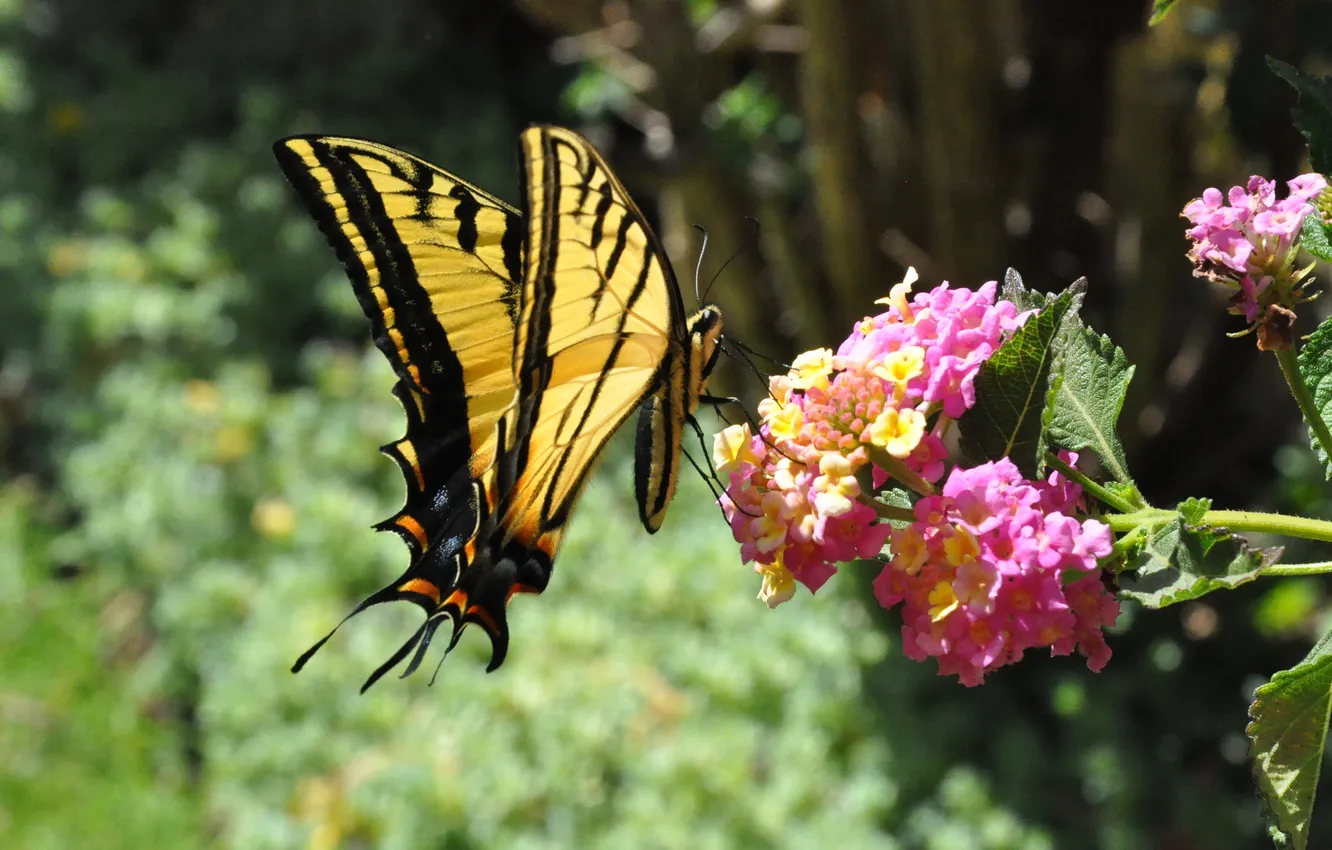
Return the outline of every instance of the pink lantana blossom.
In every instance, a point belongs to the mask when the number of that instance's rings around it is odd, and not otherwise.
[[[904,651],[915,660],[936,657],[941,674],[956,674],[964,685],[980,685],[986,673],[1019,660],[1027,649],[1046,647],[1057,656],[1082,651],[1092,669],[1101,670],[1110,655],[1100,629],[1115,622],[1120,607],[1100,581],[1097,559],[1110,554],[1112,539],[1109,527],[1094,519],[1080,521],[1065,513],[1082,496],[1079,487],[1056,473],[1047,481],[1027,482],[1007,459],[968,469],[954,468],[939,495],[926,497],[915,504],[915,522],[892,533],[892,559],[874,581],[875,596],[885,608],[902,604]],[[1064,454],[1065,462],[1074,463],[1077,456]]]
[[[902,606],[907,655],[917,659],[936,658],[941,674],[956,674],[965,685],[979,684],[987,672],[1017,660],[1027,648],[1048,647],[1054,655],[1081,651],[1095,670],[1110,656],[1101,629],[1115,621],[1119,606],[1100,584],[1098,559],[1110,554],[1110,529],[1096,520],[1075,518],[1083,509],[1081,487],[1054,472],[1045,481],[1025,481],[1009,459],[969,469],[953,466],[941,491],[934,488],[950,468],[945,438],[953,420],[975,405],[975,379],[983,364],[1027,318],[1010,302],[996,299],[998,285],[992,281],[975,290],[941,285],[913,296],[914,270],[882,300],[888,310],[863,320],[837,349],[817,349],[798,356],[787,373],[769,379],[769,396],[760,403],[757,431],[748,423],[723,429],[714,443],[714,464],[726,489],[719,500],[746,562],[762,577],[759,598],[772,608],[793,598],[798,582],[814,593],[836,573],[839,562],[874,559],[888,563],[873,584],[884,607]],[[883,517],[893,515],[871,497],[891,483],[914,497],[913,522],[895,531]],[[1221,218],[1241,216],[1214,191],[1199,202]]]
[[[728,488],[720,501],[745,559],[766,577],[779,558],[790,575],[814,592],[836,571],[836,563],[877,556],[891,531],[863,496],[861,480],[880,488],[890,476],[871,456],[932,483],[943,477],[946,454],[940,435],[926,428],[928,417],[958,417],[974,404],[974,378],[983,363],[1024,319],[1010,301],[996,301],[997,283],[989,282],[976,291],[944,285],[909,298],[915,274],[912,269],[904,282],[892,288],[885,313],[864,319],[836,352],[819,348],[798,356],[787,374],[772,377],[769,397],[760,404],[759,434],[746,425],[728,427],[716,440],[713,459]],[[764,598],[785,596],[774,592]]]
[[[1181,215],[1192,224],[1185,233],[1192,243],[1188,256],[1195,266],[1194,275],[1220,283],[1232,291],[1229,312],[1245,317],[1251,329],[1259,331],[1259,348],[1289,347],[1289,326],[1294,319],[1293,308],[1302,301],[1308,269],[1294,269],[1304,220],[1318,211],[1317,203],[1327,187],[1327,180],[1317,173],[1303,174],[1287,182],[1288,197],[1277,201],[1276,182],[1254,175],[1245,186],[1233,186],[1225,197],[1217,188],[1210,188],[1183,208]]]

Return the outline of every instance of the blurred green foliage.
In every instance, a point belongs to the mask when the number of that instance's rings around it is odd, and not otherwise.
[[[358,598],[403,569],[404,547],[367,526],[396,507],[403,486],[392,464],[373,450],[403,428],[386,363],[368,345],[350,287],[282,182],[268,149],[273,139],[294,130],[357,128],[408,146],[412,137],[379,127],[355,96],[332,111],[297,108],[308,79],[210,90],[204,78],[136,68],[112,31],[71,66],[51,63],[73,45],[34,31],[10,6],[9,32],[28,29],[0,59],[6,143],[0,154],[0,265],[6,284],[0,392],[7,480],[0,501],[0,846],[30,848],[229,847],[897,847],[884,825],[897,814],[893,761],[863,697],[860,670],[888,651],[860,602],[833,593],[778,617],[762,608],[707,491],[696,480],[683,487],[664,533],[646,540],[636,524],[623,446],[589,489],[546,596],[514,605],[514,652],[500,675],[482,674],[481,639],[466,639],[429,689],[429,672],[358,695],[358,684],[411,630],[417,611],[394,607],[361,615],[297,678],[289,664]],[[415,149],[513,198],[509,143],[522,120],[506,90],[472,90],[465,119]],[[924,847],[1042,848],[1039,835],[993,805],[979,776],[967,775],[907,827]],[[357,76],[363,95],[392,90],[414,70],[404,58]]]
[[[900,848],[941,849],[1265,847],[1244,759],[1244,706],[1255,682],[1301,655],[1327,601],[1317,584],[1291,582],[1149,620],[1130,607],[1111,641],[1117,656],[1099,677],[1069,659],[1031,659],[971,691],[899,657],[895,625],[859,596],[870,575],[853,566],[819,595],[767,612],[703,485],[687,479],[661,534],[648,539],[635,520],[625,444],[617,443],[584,498],[546,594],[514,602],[511,657],[496,675],[482,674],[485,639],[469,634],[429,688],[430,668],[358,695],[359,684],[414,628],[420,613],[408,606],[375,609],[350,622],[298,677],[289,664],[359,599],[403,570],[405,548],[368,527],[400,504],[402,480],[374,447],[400,435],[403,420],[347,282],[282,180],[268,147],[288,132],[366,135],[416,152],[511,200],[516,197],[513,137],[529,121],[595,119],[619,101],[618,83],[596,67],[558,68],[547,59],[550,37],[504,3],[275,3],[257,15],[251,3],[0,2],[0,598],[0,847],[487,848],[588,847]],[[801,173],[801,117],[773,69],[743,68],[702,121],[728,162],[761,153],[779,174]],[[1304,506],[1326,497],[1311,457],[1283,454],[1288,483],[1271,499]],[[691,2],[700,21],[725,4]]]

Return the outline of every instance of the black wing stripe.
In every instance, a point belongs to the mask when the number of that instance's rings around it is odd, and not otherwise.
[[[634,287],[626,299],[620,317],[615,340],[592,387],[591,396],[585,404],[575,434],[581,434],[587,428],[588,420],[628,338],[625,328],[633,314],[633,308],[646,289],[652,265],[657,261],[655,255],[649,254],[644,257],[644,263]],[[580,480],[567,490],[568,495],[560,506],[553,505],[555,488],[547,488],[542,510],[543,524],[547,529],[560,527],[566,523],[579,491]],[[562,478],[572,455],[570,451],[563,451],[560,456],[550,476],[556,480]],[[589,463],[580,473],[580,479],[588,474],[592,468]],[[653,391],[650,386],[646,392]]]
[[[477,216],[481,208],[480,204],[467,188],[459,182],[449,191],[449,196],[459,200],[454,212],[458,225],[456,237],[462,251],[469,253],[475,253],[478,239]]]

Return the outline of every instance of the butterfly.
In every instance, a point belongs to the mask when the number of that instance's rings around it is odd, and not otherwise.
[[[484,630],[493,645],[488,673],[503,664],[510,643],[506,607],[515,594],[543,592],[578,495],[607,440],[636,409],[635,490],[641,522],[650,533],[660,528],[676,486],[684,427],[691,424],[720,350],[722,316],[711,304],[686,317],[679,286],[661,245],[634,201],[591,143],[572,129],[534,125],[520,135],[525,208],[522,212],[460,178],[403,151],[361,139],[308,135],[280,139],[273,148],[281,168],[344,265],[377,345],[397,374],[394,392],[406,412],[406,434],[380,449],[396,461],[408,485],[404,508],[374,527],[398,533],[410,549],[410,564],[400,578],[363,600],[348,616],[396,599],[415,603],[426,611],[426,621],[366,682],[362,691],[412,654],[403,677],[417,670],[436,631],[446,620],[452,627],[446,655],[470,622]],[[332,633],[305,652],[292,669],[298,672]]]

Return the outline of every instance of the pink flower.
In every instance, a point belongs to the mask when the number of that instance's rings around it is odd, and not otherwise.
[[[893,559],[874,582],[876,597],[886,607],[903,604],[903,637],[908,655],[916,659],[937,658],[940,674],[957,675],[965,685],[979,684],[987,673],[1019,659],[1028,648],[1049,647],[1054,654],[1065,654],[1077,647],[1097,670],[1110,655],[1100,630],[1117,618],[1118,606],[1099,581],[1097,559],[1111,553],[1112,536],[1107,526],[1092,519],[1082,521],[1049,507],[1074,505],[1081,496],[1080,487],[1056,474],[1047,481],[1027,482],[1009,461],[1003,460],[970,469],[954,468],[939,496],[928,497],[915,504],[916,523],[893,534]],[[1085,576],[1065,585],[1064,575]]]
[[[1187,203],[1180,214],[1193,225],[1185,232],[1192,243],[1188,256],[1195,266],[1194,275],[1220,283],[1233,291],[1230,313],[1244,316],[1254,330],[1265,321],[1269,306],[1278,305],[1288,311],[1301,301],[1307,271],[1294,269],[1304,220],[1318,211],[1314,203],[1327,187],[1327,180],[1311,172],[1288,181],[1289,197],[1277,201],[1275,182],[1255,175],[1244,186],[1233,186],[1224,198],[1217,188],[1208,188],[1201,196]]]
[[[988,282],[976,290],[942,285],[913,295],[914,271],[890,290],[885,313],[863,319],[836,350],[818,349],[798,356],[788,373],[770,378],[770,396],[760,404],[757,434],[747,424],[729,427],[716,437],[713,462],[727,484],[720,501],[746,563],[753,562],[762,582],[759,598],[772,607],[793,598],[796,582],[815,592],[847,561],[880,557],[891,538],[891,557],[872,585],[884,607],[902,606],[904,651],[915,660],[936,659],[940,674],[957,675],[965,685],[979,684],[988,672],[1020,659],[1028,648],[1047,647],[1056,654],[1081,650],[1093,665],[1102,665],[1110,652],[1100,632],[1119,611],[1100,584],[1098,559],[1111,552],[1112,536],[1107,525],[1074,515],[1082,505],[1081,487],[1055,472],[1043,481],[1027,481],[1008,458],[969,469],[950,465],[944,439],[951,421],[975,404],[974,379],[986,360],[1027,317],[1010,302],[996,301],[997,283]],[[895,530],[883,520],[871,494],[893,482],[917,492],[909,523]],[[1236,222],[1250,211],[1226,206],[1214,189],[1190,207],[1198,219]],[[1074,465],[1078,456],[1064,451],[1062,460]]]

